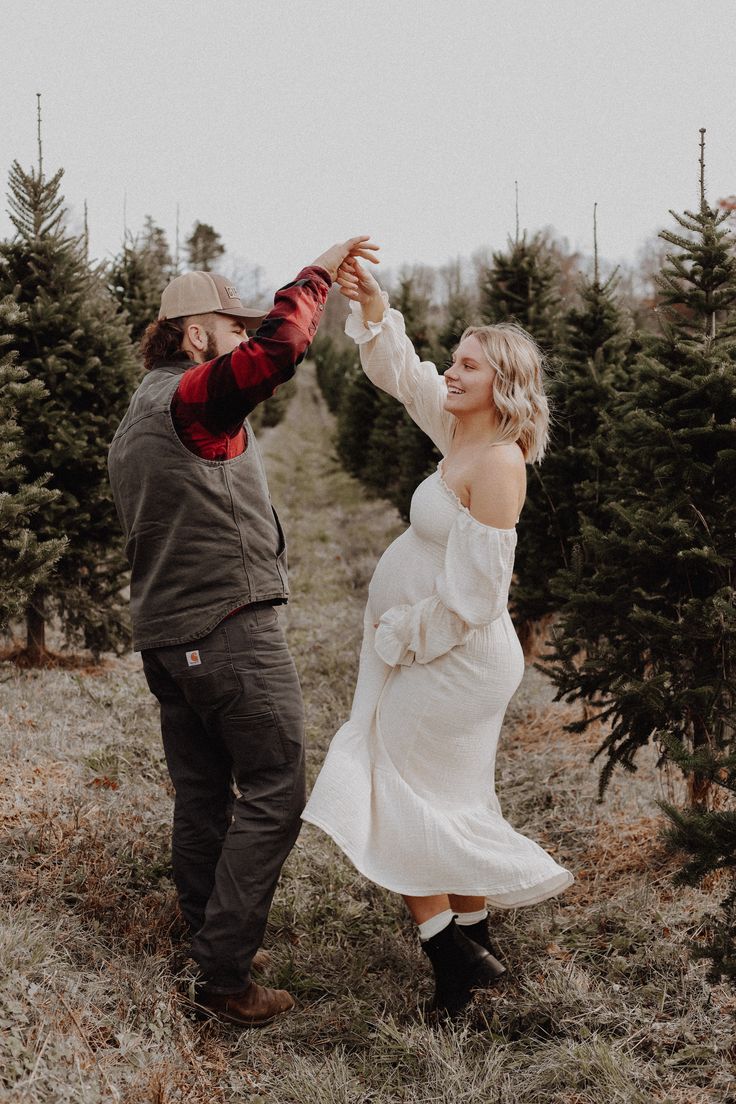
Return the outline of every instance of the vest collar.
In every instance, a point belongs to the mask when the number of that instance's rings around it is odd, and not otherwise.
[[[180,374],[192,367],[196,366],[194,361],[177,361],[173,362],[163,362],[156,365],[151,371],[161,371],[173,374]]]

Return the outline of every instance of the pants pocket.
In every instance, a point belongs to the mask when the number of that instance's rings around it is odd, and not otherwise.
[[[214,671],[177,679],[178,685],[188,704],[198,713],[203,716],[214,714],[223,709],[241,694],[242,688],[237,674],[232,666],[224,666]]]
[[[241,702],[221,716],[221,735],[233,758],[235,780],[252,772],[260,772],[284,767],[289,759],[280,726],[271,709],[248,713],[243,712]]]

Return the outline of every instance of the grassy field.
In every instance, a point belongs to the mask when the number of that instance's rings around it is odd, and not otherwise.
[[[705,967],[689,962],[686,946],[710,900],[705,892],[672,890],[673,863],[659,843],[656,798],[673,791],[677,781],[657,776],[650,756],[636,777],[616,781],[604,806],[596,804],[597,768],[588,762],[596,734],[572,737],[562,730],[570,709],[553,703],[550,686],[532,666],[506,717],[497,785],[506,816],[576,873],[576,883],[561,899],[498,916],[497,935],[512,975],[503,988],[481,997],[462,1022],[439,1030],[423,1022],[420,1005],[431,989],[428,972],[400,900],[363,880],[320,832],[306,826],[284,872],[267,933],[274,960],[264,980],[295,992],[300,1011],[262,1030],[244,1031],[193,1019],[186,1001],[188,967],[167,864],[171,793],[159,745],[156,707],[145,686],[138,657],[132,656],[97,669],[24,672],[0,665],[0,814],[3,826],[0,955],[0,1101],[154,1104],[243,1101],[277,1104],[351,1104],[394,1101],[409,1104],[608,1104],[736,1102],[733,992],[704,982]],[[307,701],[310,778],[316,774],[331,736],[349,711],[366,586],[378,554],[402,526],[386,504],[367,500],[331,457],[331,424],[306,365],[283,423],[264,432],[272,492],[289,533],[293,600],[285,616]]]

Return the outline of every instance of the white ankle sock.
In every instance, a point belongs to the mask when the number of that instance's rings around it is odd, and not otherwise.
[[[456,923],[461,926],[469,926],[488,918],[488,911],[486,907],[482,909],[474,912],[458,913],[456,914]]]
[[[418,929],[419,937],[422,942],[426,941],[447,927],[452,921],[454,914],[451,910],[446,910],[418,925]]]

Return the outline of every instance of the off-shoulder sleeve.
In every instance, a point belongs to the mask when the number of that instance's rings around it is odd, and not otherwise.
[[[345,331],[359,346],[362,369],[373,383],[402,402],[410,416],[437,446],[443,455],[447,452],[456,423],[455,417],[444,409],[446,386],[435,365],[427,361],[421,361],[406,334],[403,316],[397,310],[390,308],[387,295],[382,292],[385,307],[383,318],[377,323],[364,321],[360,304],[350,303],[350,314],[346,322]]]
[[[375,638],[375,648],[381,658],[391,666],[430,662],[465,641],[471,632],[496,620],[506,610],[514,562],[516,530],[498,529],[483,525],[464,510],[458,514],[449,536],[444,566],[436,581],[436,593],[412,605],[398,605],[387,610],[380,619]]]

